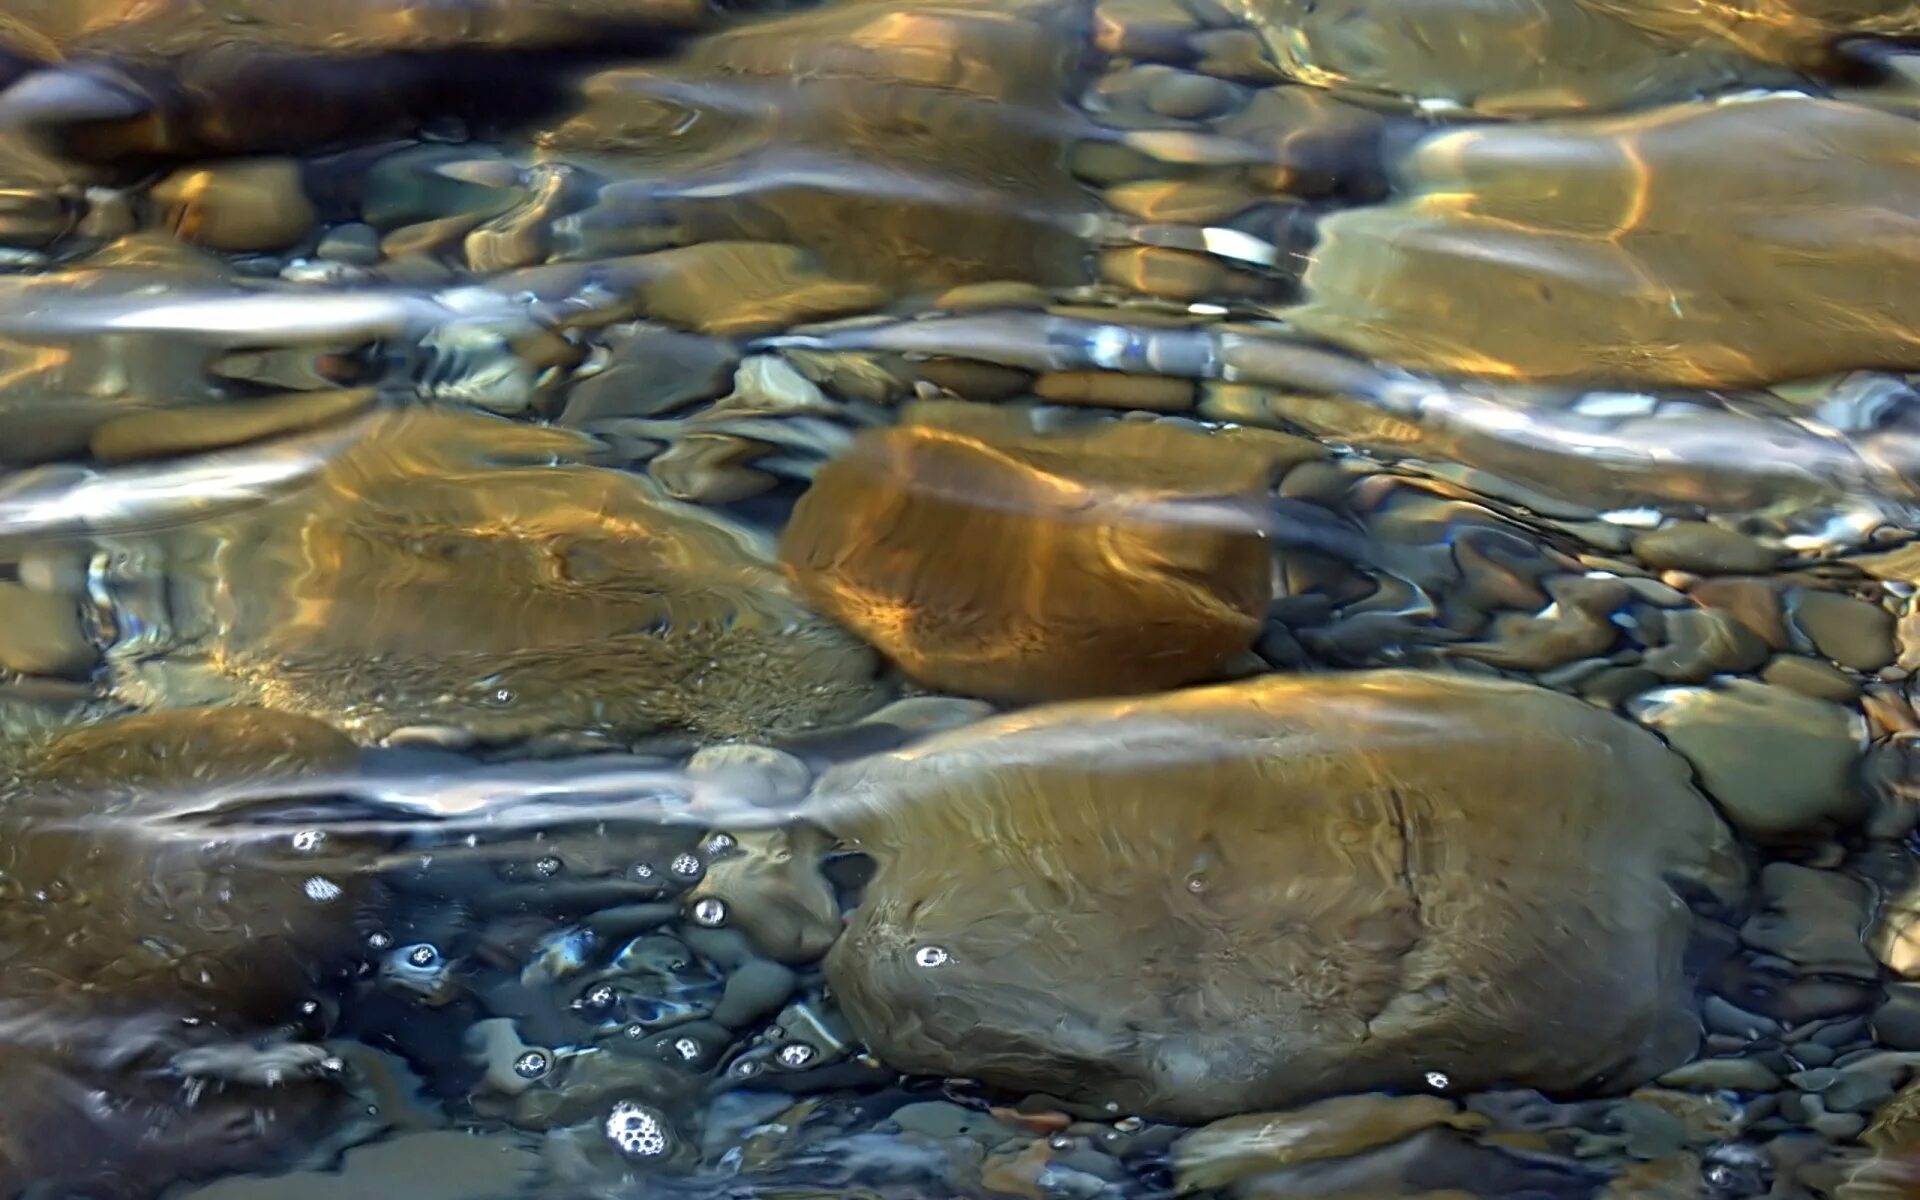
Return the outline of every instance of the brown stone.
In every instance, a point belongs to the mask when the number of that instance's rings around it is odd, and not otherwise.
[[[1037,435],[1018,413],[948,402],[914,407],[905,425],[861,434],[848,451],[820,471],[784,533],[780,552],[802,592],[930,687],[995,698],[1040,699],[1150,690],[1208,677],[1252,642],[1269,600],[1271,567],[1258,509],[1272,465],[1258,443],[1150,423],[1114,422],[1080,434]]]
[[[1463,129],[1430,137],[1402,163],[1403,190],[1393,203],[1338,213],[1321,222],[1322,239],[1302,280],[1309,298],[1288,319],[1345,347],[1410,369],[1496,377],[1709,387],[1797,378],[1847,368],[1920,365],[1920,271],[1907,258],[1920,240],[1920,124],[1903,117],[1805,96],[1781,95],[1735,103],[1677,105],[1622,117]]]
[[[239,252],[276,250],[299,240],[312,230],[318,217],[302,186],[300,164],[292,159],[269,158],[232,161],[181,169],[155,185],[151,196],[164,210],[166,222],[180,237],[214,249]]]
[[[829,772],[815,789],[816,818],[878,861],[878,871],[827,962],[830,983],[859,1034],[889,1065],[1179,1120],[1198,1120],[1359,1090],[1419,1090],[1434,1071],[1464,1090],[1499,1083],[1550,1090],[1633,1086],[1688,1059],[1696,1036],[1682,963],[1689,913],[1667,880],[1685,877],[1728,896],[1740,875],[1728,836],[1681,761],[1644,730],[1576,700],[1520,684],[1402,672],[1262,678],[1146,698],[1067,703],[1001,717]]]

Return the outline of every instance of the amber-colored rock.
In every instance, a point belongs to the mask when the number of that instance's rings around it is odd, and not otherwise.
[[[1434,135],[1403,163],[1403,195],[1392,203],[1329,217],[1303,283],[1310,299],[1290,314],[1303,328],[1360,352],[1419,370],[1513,378],[1610,381],[1701,387],[1791,379],[1843,368],[1920,365],[1920,149],[1920,123],[1835,101],[1784,95],[1742,102],[1681,105],[1621,118],[1481,128]]]
[[[664,497],[637,475],[571,464],[592,445],[575,435],[475,416],[419,410],[375,416],[358,443],[324,469],[312,485],[276,504],[188,529],[166,541],[169,601],[137,612],[146,636],[111,653],[117,692],[151,705],[238,698],[324,719],[363,738],[378,738],[406,725],[452,726],[485,739],[510,739],[559,730],[631,735],[669,728],[728,738],[854,718],[879,703],[872,653],[794,600],[776,566],[749,532]],[[136,607],[144,591],[130,582],[124,593]]]
[[[1204,678],[1252,643],[1270,596],[1271,559],[1257,518],[1271,466],[1257,443],[1149,423],[1116,422],[1078,434],[1040,435],[1017,413],[955,403],[915,406],[906,424],[861,435],[846,453],[820,471],[784,533],[780,552],[802,592],[930,687],[995,698],[1033,700],[1152,690]]]
[[[1063,704],[1002,717],[828,772],[815,789],[818,819],[876,859],[879,869],[826,964],[832,988],[862,1038],[890,1065],[1186,1121],[1282,1106],[1340,1091],[1422,1088],[1430,1070],[1466,1090],[1498,1082],[1551,1090],[1635,1084],[1685,1061],[1697,1035],[1681,964],[1689,912],[1668,881],[1684,878],[1725,895],[1739,877],[1727,833],[1677,757],[1641,728],[1578,701],[1524,685],[1403,672],[1263,678],[1147,698]]]

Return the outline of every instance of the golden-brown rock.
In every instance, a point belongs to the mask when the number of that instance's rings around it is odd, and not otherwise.
[[[1482,376],[1708,387],[1804,377],[1843,368],[1920,365],[1920,250],[1920,123],[1835,101],[1783,95],[1739,102],[1680,105],[1615,119],[1476,128],[1440,134],[1419,145],[1403,165],[1403,195],[1390,204],[1342,212],[1322,222],[1322,240],[1303,279],[1309,300],[1291,312],[1301,327],[1360,352],[1415,369]]]
[[[140,1005],[183,1006],[200,1015],[286,1019],[288,1006],[355,937],[354,910],[365,884],[329,854],[304,853],[283,840],[175,837],[162,822],[170,814],[206,803],[211,789],[271,783],[351,767],[355,747],[339,732],[307,718],[249,708],[214,708],[136,715],[69,729],[26,751],[6,785],[4,836],[0,836],[0,999],[57,1000],[65,1016],[80,1018],[90,1009],[137,1011]]]
[[[377,738],[409,725],[453,726],[485,739],[511,739],[559,730],[630,735],[672,729],[721,738],[851,719],[881,702],[871,652],[795,601],[767,551],[748,531],[664,497],[637,475],[569,463],[591,448],[587,438],[476,416],[418,410],[373,416],[364,437],[296,495],[238,516],[190,528],[166,540],[166,605],[141,613],[147,636],[113,651],[116,691],[145,703],[170,705],[235,698],[325,719],[360,737]]]
[[[1354,1090],[1419,1088],[1432,1071],[1467,1090],[1496,1082],[1553,1090],[1634,1084],[1686,1060],[1697,1036],[1681,961],[1690,918],[1675,881],[1732,896],[1739,876],[1728,834],[1678,758],[1641,728],[1572,699],[1520,684],[1404,672],[1263,678],[1147,698],[1059,704],[991,720],[828,772],[814,791],[818,819],[877,860],[877,873],[827,962],[830,983],[862,1038],[890,1065],[1182,1120],[1205,1119]]]
[[[1271,561],[1259,518],[1271,462],[1254,441],[1209,436],[1162,424],[1114,422],[1077,434],[1040,435],[1018,413],[956,403],[916,406],[902,426],[868,432],[819,472],[782,537],[781,554],[802,592],[920,680],[936,688],[1013,701],[1147,691],[1205,678],[1252,642],[1270,598]]]
[[[317,214],[303,190],[299,163],[281,157],[210,164],[178,170],[155,185],[151,195],[164,212],[167,226],[183,238],[217,250],[242,252],[276,250],[299,240],[313,228]]]

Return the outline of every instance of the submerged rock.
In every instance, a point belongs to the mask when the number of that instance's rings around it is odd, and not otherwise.
[[[1144,699],[1064,704],[997,719],[828,772],[815,792],[820,820],[878,861],[878,871],[827,962],[830,983],[859,1034],[891,1065],[1188,1121],[1290,1103],[1341,1090],[1421,1087],[1433,1076],[1465,1089],[1500,1081],[1555,1090],[1631,1085],[1684,1062],[1698,1034],[1680,961],[1690,922],[1681,893],[1728,892],[1737,878],[1724,827],[1688,781],[1686,763],[1639,729],[1569,698],[1516,684],[1396,672],[1262,679]]]
[[[684,730],[711,737],[757,735],[852,719],[881,702],[872,653],[796,602],[752,533],[662,497],[635,475],[567,463],[591,447],[582,437],[467,415],[419,411],[381,417],[309,487],[281,502],[169,538],[166,608],[146,598],[161,580],[126,581],[124,592],[143,618],[140,635],[113,650],[118,693],[162,705],[240,698],[323,719],[368,740],[411,726],[450,726],[491,741],[561,730],[631,735]]]
[[[1710,387],[1798,378],[1840,369],[1920,364],[1920,291],[1901,265],[1919,222],[1920,125],[1904,117],[1806,96],[1781,95],[1746,101],[1677,105],[1616,118],[1463,129],[1430,137],[1400,164],[1401,197],[1389,204],[1340,212],[1321,223],[1322,239],[1302,280],[1309,297],[1288,319],[1350,349],[1411,369],[1506,378],[1611,380],[1656,385]]]
[[[1335,1097],[1289,1112],[1251,1114],[1223,1119],[1182,1137],[1172,1151],[1178,1193],[1222,1187],[1244,1177],[1281,1167],[1323,1159],[1340,1158],[1394,1142],[1438,1125],[1467,1128],[1486,1123],[1483,1118],[1461,1113],[1454,1103],[1436,1096],[1398,1096],[1371,1094]]]
[[[1696,767],[1702,785],[1739,830],[1751,837],[1767,840],[1817,832],[1856,821],[1866,813],[1866,800],[1854,777],[1864,731],[1859,715],[1835,704],[1753,680],[1733,679],[1716,688],[1669,688],[1636,698],[1630,706],[1635,717],[1659,732]]]
[[[848,451],[820,471],[782,537],[781,552],[801,591],[930,687],[1007,700],[1050,699],[1152,690],[1205,678],[1252,643],[1271,595],[1271,563],[1258,508],[1272,469],[1256,443],[1159,424],[1119,422],[1072,434],[1039,435],[1016,414],[962,404],[918,406],[903,425],[862,434]]]
[[[259,786],[352,765],[354,748],[346,738],[318,721],[256,709],[232,708],[130,716],[66,730],[27,752],[9,780],[0,848],[0,964],[0,999],[57,998],[71,1017],[90,1007],[189,1004],[197,1013],[279,1016],[354,939],[354,907],[367,890],[363,880],[292,836],[220,838],[212,831],[169,830],[164,821],[214,787]],[[28,1040],[61,1039],[57,1010],[43,1013]],[[0,1041],[23,1032],[0,1027]]]

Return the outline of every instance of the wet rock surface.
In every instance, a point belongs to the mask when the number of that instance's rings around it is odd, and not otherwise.
[[[999,1084],[1188,1120],[1286,1103],[1349,1087],[1418,1087],[1429,1071],[1468,1087],[1504,1078],[1557,1089],[1646,1078],[1686,1059],[1695,1034],[1666,1024],[1687,932],[1687,911],[1667,876],[1731,890],[1738,870],[1713,857],[1719,825],[1677,758],[1632,726],[1569,701],[1509,686],[1388,673],[1331,680],[1270,678],[1148,700],[1038,709],[828,774],[817,793],[831,826],[877,859],[880,868],[827,966],[854,1024],[887,1060],[924,1072],[975,1075]],[[1566,859],[1476,806],[1506,804],[1527,778],[1557,781],[1534,799],[1535,817],[1565,834]],[[1547,910],[1513,898],[1540,888],[1570,901]],[[964,841],[976,848],[960,861],[940,849]],[[1183,813],[1177,826],[1160,819],[1170,802]],[[1122,980],[1150,983],[1118,998]]]
[[[819,475],[783,535],[781,552],[801,591],[929,686],[1004,699],[1042,699],[1149,690],[1205,678],[1251,644],[1270,597],[1270,566],[1260,499],[1274,467],[1258,443],[1145,424],[1107,424],[1082,433],[1038,434],[1008,413],[960,406],[920,409],[906,424],[865,436]],[[951,551],[966,544],[990,548],[988,557],[971,561]]]
[[[1865,1199],[1911,1189],[1920,914],[1914,882],[1917,396],[1907,275],[1919,15],[1866,0],[1317,0],[898,0],[701,4],[670,0],[17,1],[0,14],[0,1079],[0,1195],[812,1196],[1153,1200],[1172,1195]]]

